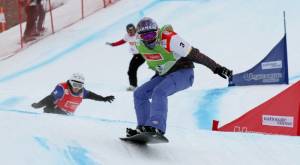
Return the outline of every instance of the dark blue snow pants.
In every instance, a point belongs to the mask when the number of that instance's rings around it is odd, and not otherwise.
[[[167,97],[179,91],[186,89],[192,85],[194,80],[194,73],[192,68],[188,69],[182,69],[164,76],[157,76],[152,79],[136,89],[134,93],[134,104],[137,118],[138,126],[151,126],[159,129],[164,132],[166,131],[166,126],[168,107],[168,99]]]

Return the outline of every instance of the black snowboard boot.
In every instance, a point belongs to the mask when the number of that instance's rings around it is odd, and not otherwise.
[[[137,128],[136,129],[126,128],[126,136],[129,137],[133,136],[142,132],[142,126],[137,126]]]
[[[130,137],[135,135],[138,134],[137,130],[129,128],[126,128],[126,137]]]
[[[142,128],[142,132],[145,132],[155,134],[164,135],[164,132],[154,127],[150,126],[143,126]]]

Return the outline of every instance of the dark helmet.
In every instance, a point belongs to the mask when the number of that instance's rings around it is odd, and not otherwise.
[[[136,30],[135,27],[135,25],[131,23],[129,24],[127,24],[126,29],[127,31],[132,30]]]
[[[148,17],[145,17],[139,21],[137,25],[137,32],[139,35],[142,41],[145,45],[147,47],[150,49],[152,49],[156,46],[157,42],[156,41],[158,34],[158,26],[156,22],[152,19]]]
[[[137,33],[140,34],[152,31],[156,31],[158,30],[158,26],[156,22],[152,19],[148,17],[145,17],[139,21],[137,25]]]

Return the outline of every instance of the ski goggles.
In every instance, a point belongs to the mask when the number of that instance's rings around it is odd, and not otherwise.
[[[140,38],[144,41],[154,41],[152,40],[156,39],[157,33],[156,31],[151,31],[147,32],[140,34]]]
[[[83,83],[76,81],[72,80],[71,79],[70,84],[72,87],[73,88],[77,88],[82,89],[84,85]]]

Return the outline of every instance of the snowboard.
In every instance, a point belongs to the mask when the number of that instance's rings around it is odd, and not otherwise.
[[[130,137],[121,137],[120,139],[126,142],[130,142],[138,144],[154,144],[163,143],[167,143],[170,141],[164,136],[159,134],[155,134],[146,132],[141,132],[143,133],[140,133]]]

